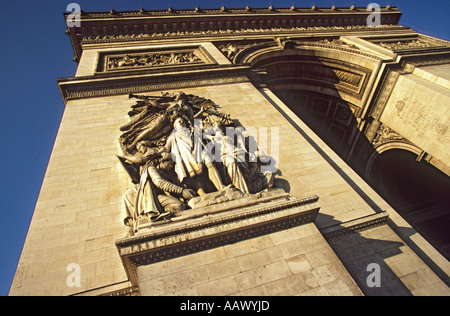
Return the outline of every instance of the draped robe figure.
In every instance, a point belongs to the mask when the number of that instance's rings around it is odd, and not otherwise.
[[[172,134],[168,137],[166,145],[167,151],[171,152],[172,158],[175,163],[175,170],[178,176],[179,181],[182,182],[187,177],[194,177],[201,174],[203,170],[203,167],[201,153],[201,148],[195,148],[202,144],[197,142],[202,140],[196,140],[196,146],[194,146],[190,131],[187,127],[180,125],[181,118],[178,118],[174,123],[175,128]]]
[[[192,133],[188,127],[186,127],[186,121],[181,117],[177,117],[174,122],[174,130],[167,140],[166,145],[163,150],[166,152],[170,152],[175,163],[175,170],[178,176],[179,183],[184,183],[189,179],[194,179],[199,180],[197,176],[201,175],[203,172],[203,162],[206,166],[208,171],[208,176],[212,183],[213,183],[217,190],[221,190],[225,187],[222,182],[219,172],[214,165],[212,157],[207,152],[202,150],[203,149],[202,140],[197,132]],[[201,183],[197,181],[196,186],[199,194],[205,194],[204,189]]]
[[[176,196],[182,197],[186,200],[188,200],[196,195],[192,190],[175,183],[177,179],[170,179],[169,174],[173,167],[173,162],[170,156],[162,154],[162,158],[158,159],[152,158],[153,152],[146,147],[145,142],[140,142],[137,146],[142,155],[137,157],[133,157],[127,156],[126,159],[134,163],[141,164],[141,171],[139,183],[129,189],[124,197],[124,204],[127,215],[125,219],[125,223],[130,226],[132,222],[135,230],[137,225],[150,221],[155,221],[167,218],[178,214],[186,208],[186,204],[180,201]]]

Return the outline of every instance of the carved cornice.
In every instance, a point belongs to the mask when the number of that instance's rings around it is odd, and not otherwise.
[[[140,290],[138,286],[132,286],[127,288],[110,292],[99,296],[108,296],[112,297],[119,296],[140,296]]]
[[[345,13],[350,14],[355,14],[362,13],[367,14],[367,7],[339,7],[319,8],[315,6],[307,8],[298,8],[294,6],[287,8],[275,8],[271,6],[266,8],[252,8],[248,6],[245,8],[227,8],[224,6],[217,9],[198,8],[198,7],[191,9],[177,9],[169,8],[166,10],[149,10],[141,9],[137,11],[118,11],[112,10],[105,12],[82,12],[81,18],[85,20],[105,18],[120,18],[124,19],[129,18],[158,17],[193,16],[206,16],[213,15],[218,16],[249,15],[258,15],[262,14],[279,15],[287,15],[308,14],[318,16],[328,14],[341,14]],[[388,13],[397,14],[401,13],[398,8],[389,6],[389,7],[380,8],[381,12],[385,14]],[[67,17],[68,13],[65,14]]]
[[[150,264],[201,251],[218,247],[278,231],[305,224],[314,222],[319,210],[318,197],[314,196],[303,199],[292,199],[285,195],[279,196],[274,196],[259,203],[250,203],[247,207],[244,203],[241,207],[228,209],[224,208],[219,211],[207,211],[208,207],[203,211],[197,210],[195,214],[186,219],[178,218],[176,222],[158,226],[141,235],[115,241],[130,280],[135,286],[137,282],[137,266]]]
[[[256,35],[265,36],[263,35],[286,34],[311,33],[328,31],[331,32],[365,31],[370,32],[382,30],[399,30],[410,29],[403,26],[389,24],[373,27],[363,25],[329,26],[288,27],[264,28],[227,29],[221,30],[182,31],[157,32],[153,33],[123,34],[99,35],[86,35],[81,38],[81,44],[92,44],[105,43],[143,41],[167,39],[190,38],[215,37],[243,36]]]
[[[203,67],[177,68],[177,72],[165,72],[159,73],[148,70],[144,70],[137,72],[132,72],[125,75],[121,72],[119,76],[108,77],[109,72],[104,75],[59,79],[58,82],[64,101],[75,99],[97,97],[133,93],[140,93],[148,91],[155,91],[181,89],[192,87],[246,82],[250,81],[252,74],[248,66],[222,65],[207,65],[207,68]]]
[[[150,11],[146,10],[121,12],[114,11],[93,13],[81,12],[80,27],[72,27],[67,29],[66,33],[70,35],[77,60],[81,57],[82,43],[127,41],[212,36],[220,36],[233,34],[243,35],[254,32],[260,33],[289,32],[324,30],[328,28],[334,28],[342,30],[364,27],[368,30],[375,29],[367,27],[367,16],[372,13],[365,8],[315,8],[294,8],[282,9],[274,8],[254,9],[250,8],[240,9],[227,9],[205,10],[198,8],[191,10],[182,10]],[[381,25],[396,25],[400,19],[401,13],[396,7],[381,8]],[[71,13],[65,13],[66,21]]]
[[[353,233],[357,233],[362,231],[371,229],[378,226],[386,224],[386,223],[390,216],[385,212],[370,215],[355,219],[335,225],[328,227],[323,228],[320,230],[324,237],[328,240],[338,238],[345,235]]]

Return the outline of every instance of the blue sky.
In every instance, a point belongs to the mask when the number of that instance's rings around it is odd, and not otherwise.
[[[149,10],[166,9],[171,6],[175,9],[202,8],[219,8],[224,5],[229,8],[252,7],[289,7],[293,5],[297,7],[330,7],[334,5],[341,7],[349,7],[353,5],[364,7],[373,1],[384,7],[388,4],[399,7],[403,12],[400,24],[410,27],[419,32],[440,38],[450,40],[449,14],[450,0],[421,1],[416,0],[368,1],[341,0],[329,1],[296,0],[274,1],[265,0],[261,1],[177,0],[129,0],[125,1],[73,0],[9,1],[3,0],[0,13],[0,29],[2,48],[0,52],[0,145],[0,160],[2,168],[0,180],[0,296],[8,295],[9,290],[26,236],[54,142],[64,109],[64,105],[56,82],[56,78],[71,77],[75,75],[76,65],[72,60],[73,52],[68,35],[64,35],[65,25],[63,15],[69,3],[74,2],[78,3],[83,11],[136,10],[143,8]]]

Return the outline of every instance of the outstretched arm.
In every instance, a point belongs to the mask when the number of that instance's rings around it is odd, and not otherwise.
[[[145,156],[119,156],[119,157],[123,158],[132,163],[133,163],[140,165],[144,165],[146,162]]]
[[[143,165],[148,161],[154,158],[160,154],[160,152],[159,150],[149,149],[142,155],[128,156],[129,155],[123,156],[119,156],[127,160],[132,163],[134,163],[139,165]]]

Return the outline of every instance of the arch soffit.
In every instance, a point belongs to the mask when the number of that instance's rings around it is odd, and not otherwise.
[[[398,140],[396,141],[391,141],[387,142],[375,147],[375,151],[372,153],[367,161],[365,173],[365,177],[368,179],[370,177],[373,164],[378,157],[383,153],[390,150],[403,150],[411,152],[419,156],[422,152],[422,149],[411,143],[407,141]]]
[[[327,67],[338,73],[341,80],[333,94],[339,93],[342,98],[362,108],[364,96],[368,93],[367,88],[375,79],[376,71],[383,60],[379,57],[356,48],[351,48],[335,45],[312,42],[305,43],[288,41],[288,45],[283,46],[274,41],[273,42],[251,45],[239,51],[233,59],[234,64],[247,64],[251,68],[256,70],[261,69],[278,64],[282,64],[286,67],[297,65],[315,64]],[[295,73],[302,74],[301,68]],[[309,85],[314,85],[312,80]],[[318,90],[326,90],[324,87]],[[327,89],[331,91],[334,89]]]
[[[252,45],[243,49],[237,53],[234,59],[234,64],[249,64],[252,68],[263,61],[267,61],[275,57],[289,57],[294,56],[299,58],[304,57],[309,57],[324,58],[339,64],[354,64],[374,71],[380,63],[382,59],[377,56],[360,50],[356,48],[349,48],[336,45],[325,44],[313,42],[298,43],[294,42],[288,48],[282,47],[274,41],[274,42]]]

